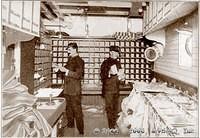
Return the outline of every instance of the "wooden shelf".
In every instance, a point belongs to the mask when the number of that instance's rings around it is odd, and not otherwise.
[[[51,48],[45,49],[41,49],[37,48],[40,46],[36,45],[35,48],[35,71],[33,72],[38,73],[42,76],[47,78],[42,82],[39,82],[39,80],[34,80],[34,86],[35,90],[39,89],[40,88],[49,87],[47,86],[51,85],[51,78],[52,66],[51,68],[52,63]],[[49,42],[49,44],[45,42],[46,43],[42,42],[41,41],[43,40],[40,40],[40,45],[43,44],[48,47],[51,46]]]
[[[64,51],[63,50],[63,45],[60,44],[67,44],[70,42],[76,42],[79,46],[79,51],[80,55],[85,61],[85,76],[86,76],[83,81],[85,84],[90,83],[88,84],[92,83],[96,84],[97,83],[101,84],[101,81],[99,76],[100,72],[100,67],[103,61],[107,58],[109,53],[109,49],[108,48],[110,43],[118,45],[124,51],[120,53],[125,56],[122,56],[118,59],[121,60],[121,64],[124,68],[126,72],[127,80],[135,80],[150,81],[151,79],[151,63],[144,59],[144,51],[148,46],[145,45],[141,42],[131,41],[133,42],[119,41],[113,40],[111,41],[107,39],[96,40],[96,39],[89,41],[88,42],[88,39],[81,38],[83,39],[61,39],[63,40],[53,39],[52,42],[53,46],[52,47],[52,57],[53,63],[61,64],[64,65],[67,58],[65,54],[68,52]],[[58,82],[59,79],[60,84],[61,83],[59,78],[57,78],[52,80],[52,83]],[[98,66],[90,66],[90,65],[98,64]],[[138,72],[136,73],[131,70],[137,70]],[[136,56],[135,53],[139,57],[133,57],[133,55]],[[139,67],[133,66],[131,65],[135,64]],[[137,78],[132,78],[135,74]],[[51,76],[55,75],[53,71]],[[123,66],[127,64],[130,66]],[[125,54],[129,55],[128,56],[127,58]],[[54,44],[59,44],[59,46],[58,46]],[[140,65],[144,66],[142,67],[142,69]],[[90,45],[94,45],[95,46],[90,46]],[[93,75],[93,77],[91,76],[89,75]],[[98,77],[95,76],[98,75]],[[88,52],[87,50],[88,47]],[[133,54],[132,56],[130,55]],[[58,55],[59,57],[56,56]],[[144,72],[149,72],[147,73]]]

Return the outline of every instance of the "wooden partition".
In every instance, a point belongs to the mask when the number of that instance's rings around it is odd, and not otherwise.
[[[21,42],[21,46],[20,50],[21,55],[20,68],[20,79],[22,84],[27,86],[28,88],[28,92],[31,94],[35,93],[34,92],[34,60],[35,56],[34,53],[35,43],[40,39],[37,37],[33,38],[32,40],[28,41]]]
[[[29,93],[33,94],[36,91],[40,88],[50,87],[51,85],[51,66],[52,68],[51,61],[52,63],[51,56],[51,43],[48,43],[48,41],[44,41],[44,39],[36,37],[35,38],[29,41],[27,41],[21,42],[21,59],[20,64],[21,62],[20,69],[20,73],[21,83],[27,86],[28,88]],[[36,77],[34,80],[34,74],[37,73],[41,76],[40,77],[36,79]]]

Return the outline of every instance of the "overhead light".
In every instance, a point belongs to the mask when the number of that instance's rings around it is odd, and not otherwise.
[[[142,2],[142,6],[146,6],[146,2]]]
[[[188,22],[184,22],[184,25],[188,25],[189,23]]]
[[[146,6],[147,6],[146,2],[142,2],[142,9],[145,10],[146,10]]]
[[[140,9],[139,7],[138,12],[142,13],[143,11],[141,7]]]
[[[138,9],[138,14],[141,15],[143,14],[143,9],[141,8]]]

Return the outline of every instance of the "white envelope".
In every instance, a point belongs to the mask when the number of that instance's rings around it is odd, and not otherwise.
[[[117,74],[118,72],[116,65],[112,65],[110,71],[111,69],[112,74]]]

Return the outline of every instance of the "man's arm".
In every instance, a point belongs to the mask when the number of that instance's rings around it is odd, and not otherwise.
[[[118,71],[117,76],[118,74],[118,79],[123,82],[124,80],[125,82],[125,75],[124,70],[121,66],[121,63],[119,61],[117,67],[118,65]]]
[[[77,67],[75,71],[67,70],[69,71],[65,73],[66,76],[77,79],[82,79],[84,74],[84,61],[82,60],[78,60],[76,64],[77,64]]]
[[[102,83],[103,81],[103,80],[107,78],[108,76],[108,70],[109,70],[107,65],[105,64],[107,64],[105,60],[101,65],[100,75]]]

